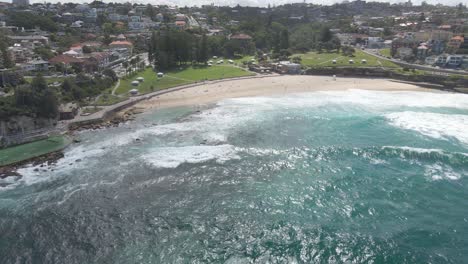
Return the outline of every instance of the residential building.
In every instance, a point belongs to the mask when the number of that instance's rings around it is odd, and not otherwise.
[[[16,6],[28,6],[30,5],[29,0],[12,0],[12,4]]]
[[[23,71],[28,72],[39,72],[48,71],[49,69],[49,63],[48,61],[40,60],[32,60],[34,61],[29,61],[25,63],[18,64],[18,65]]]
[[[108,45],[111,51],[116,51],[120,53],[125,53],[128,55],[132,55],[133,45],[131,42],[127,41],[114,41]]]
[[[459,49],[462,44],[463,44],[465,39],[464,38],[463,36],[456,36],[452,38],[451,38],[448,44],[448,48],[449,47],[456,50],[457,49]]]

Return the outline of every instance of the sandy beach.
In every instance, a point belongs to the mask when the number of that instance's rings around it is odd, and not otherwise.
[[[223,99],[231,98],[261,96],[278,96],[288,93],[297,93],[306,92],[356,89],[390,91],[409,91],[436,92],[436,90],[421,87],[415,85],[397,82],[389,79],[346,78],[338,78],[334,81],[333,77],[325,76],[283,75],[261,78],[253,78],[237,80],[228,80],[216,83],[205,84],[161,95],[138,103],[136,107],[145,109],[175,107],[177,106],[200,105],[214,103]]]

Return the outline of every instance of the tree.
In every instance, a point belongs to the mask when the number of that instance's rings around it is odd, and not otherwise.
[[[48,87],[47,81],[45,79],[42,75],[43,74],[39,74],[34,78],[33,79],[31,85],[31,87],[35,93],[40,93],[46,90]]]
[[[300,56],[296,56],[292,58],[292,62],[297,63],[298,63],[298,64],[302,62],[302,58]]]
[[[1,58],[3,62],[3,67],[6,68],[10,68],[14,67],[14,63],[11,59],[9,54],[7,50],[7,46],[5,41],[2,39],[0,39],[0,48]]]
[[[198,61],[204,63],[208,60],[208,51],[207,40],[207,36],[204,34],[203,33],[201,41],[200,50]]]
[[[321,31],[320,32],[320,39],[318,39],[322,42],[327,42],[331,40],[333,36],[332,31],[331,33],[330,28],[326,27],[322,27]]]
[[[92,48],[88,46],[86,46],[86,45],[82,47],[82,49],[83,53],[88,54],[93,52]]]
[[[113,82],[116,82],[118,79],[118,77],[114,70],[108,68],[106,69],[102,72],[104,76],[106,76],[112,79]]]

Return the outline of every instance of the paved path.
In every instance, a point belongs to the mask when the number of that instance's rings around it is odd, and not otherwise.
[[[120,84],[120,79],[119,77],[118,81],[112,90],[111,94],[114,95],[115,95],[115,91],[116,91]]]
[[[105,117],[109,113],[114,111],[118,111],[125,108],[129,107],[141,101],[145,100],[168,93],[191,88],[202,85],[210,84],[219,83],[236,80],[251,79],[257,79],[279,76],[278,74],[271,74],[267,75],[260,75],[241,77],[221,79],[222,80],[216,80],[206,81],[184,85],[178,86],[157,91],[137,96],[131,97],[127,100],[112,105],[106,106],[100,106],[102,110],[87,116],[77,115],[73,120],[68,120],[60,121],[61,126],[65,127],[71,124],[76,123],[92,121],[96,121]]]
[[[451,74],[464,75],[468,76],[468,72],[466,71],[461,71],[449,69],[431,67],[431,66],[420,65],[418,64],[413,64],[398,60],[393,59],[389,59],[368,50],[361,50],[364,52],[369,55],[376,57],[382,60],[384,60],[392,62],[403,67],[413,68],[426,71],[433,72],[446,73]]]

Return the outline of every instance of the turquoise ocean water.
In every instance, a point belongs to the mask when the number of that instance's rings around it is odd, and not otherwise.
[[[350,90],[337,92],[319,92],[270,97],[230,99],[202,108],[178,108],[155,111],[140,115],[137,120],[114,128],[79,133],[82,143],[74,144],[65,150],[65,157],[52,166],[29,166],[22,169],[23,178],[11,177],[0,181],[0,263],[341,263],[468,263],[468,96],[457,94]]]

